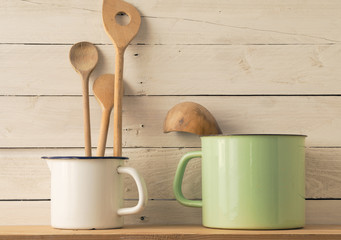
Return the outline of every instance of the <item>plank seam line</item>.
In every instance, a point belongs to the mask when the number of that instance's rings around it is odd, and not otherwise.
[[[198,94],[188,95],[190,94],[182,95],[168,95],[148,94],[144,94],[142,95],[124,95],[124,97],[340,97],[341,95],[341,94],[238,94],[240,95],[232,94]],[[38,95],[32,94],[23,95],[11,94],[0,94],[0,97],[78,97],[82,97],[82,95],[71,95],[73,94],[68,95],[50,94],[52,95],[42,94],[36,94]],[[88,96],[94,97],[94,95],[90,95]]]
[[[79,147],[71,147],[67,146],[63,147],[43,147],[39,146],[37,147],[0,147],[0,150],[16,150],[14,149],[21,150],[53,150],[72,149],[76,150],[78,149],[80,150],[85,148]],[[202,147],[194,146],[179,147],[173,146],[175,147],[168,147],[142,146],[138,146],[134,147],[123,147],[123,149],[175,149],[180,149],[178,150],[185,149],[189,149],[193,148],[195,149],[199,149]],[[309,149],[337,149],[341,148],[341,146],[307,146],[304,148]],[[108,147],[105,149],[113,149],[113,147]],[[97,147],[92,147],[93,150],[97,149],[95,148]]]
[[[133,46],[331,46],[339,44],[337,43],[339,42],[325,43],[311,43],[305,42],[307,43],[245,43],[241,44],[227,43],[172,43],[131,43],[128,45]],[[45,42],[33,42],[29,43],[19,42],[0,42],[0,45],[16,45],[21,46],[19,45],[36,46],[71,46],[75,43],[61,43],[55,42],[51,43]],[[99,46],[111,46],[114,44],[110,43],[99,43],[93,42],[94,45]]]
[[[81,147],[72,147],[68,146],[62,147],[43,147],[39,146],[37,147],[0,147],[0,150],[11,150],[15,149],[20,150],[32,150],[36,149],[39,150],[49,150],[68,149],[78,149],[80,150],[85,148]],[[202,147],[195,146],[177,147],[156,147],[154,146],[150,147],[138,146],[134,147],[123,147],[123,149],[185,149],[196,148],[200,148]],[[106,147],[106,149],[113,149],[113,147]],[[97,147],[92,147],[93,150],[97,149],[95,148]],[[340,147],[341,149],[341,146]]]
[[[334,43],[340,42],[340,41],[323,37],[316,36],[299,33],[295,33],[279,31],[278,30],[266,29],[255,28],[244,26],[238,26],[212,22],[203,20],[186,18],[173,17],[169,17],[151,16],[145,15],[144,18],[148,18],[167,19],[184,21],[188,21],[197,23],[201,23],[219,26],[237,29],[248,30],[259,32],[277,33],[278,34],[294,36],[299,36],[308,37],[314,39],[322,40],[327,41]]]
[[[51,199],[0,199],[0,202],[47,202],[51,201]],[[341,199],[341,198],[307,198],[304,200],[309,201],[340,201]],[[162,199],[150,198],[149,201],[178,201],[175,199]],[[124,201],[136,201],[139,199],[124,199]],[[199,198],[194,198],[196,199],[189,199],[192,200],[203,200]]]

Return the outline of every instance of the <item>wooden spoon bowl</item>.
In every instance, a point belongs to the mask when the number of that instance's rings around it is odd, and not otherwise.
[[[166,118],[164,122],[164,133],[173,132],[187,132],[199,135],[199,136],[208,135],[212,135],[221,134],[222,132],[218,124],[213,116],[206,108],[199,104],[192,102],[184,102],[176,105],[168,111]]]
[[[96,48],[92,43],[86,42],[79,42],[72,46],[72,47],[69,54],[70,61],[75,70],[80,74],[82,74],[91,73],[92,71],[95,67],[98,61],[98,52]]]
[[[102,14],[105,30],[115,45],[117,49],[125,49],[133,38],[135,37],[138,32],[141,22],[141,18],[139,13],[136,8],[132,5],[128,3],[121,0],[104,0],[103,3]],[[130,21],[127,25],[123,25],[119,24],[116,20],[116,15],[120,14],[122,13],[127,14],[130,19]]]

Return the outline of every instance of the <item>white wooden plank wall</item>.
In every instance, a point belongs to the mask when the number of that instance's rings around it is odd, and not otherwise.
[[[127,49],[124,74],[125,88],[123,123],[124,155],[131,157],[127,164],[139,170],[146,179],[150,200],[148,207],[142,214],[125,218],[127,224],[182,224],[201,223],[200,209],[185,208],[176,202],[172,192],[172,181],[179,158],[186,152],[199,149],[200,139],[189,134],[172,133],[162,134],[162,124],[167,111],[176,104],[183,101],[194,101],[208,108],[216,118],[224,133],[288,133],[307,134],[306,181],[307,223],[318,224],[341,224],[341,2],[336,0],[292,0],[288,1],[242,0],[177,0],[169,1],[127,0],[137,7],[143,17],[140,32]],[[114,72],[114,49],[102,26],[101,7],[102,1],[84,0],[1,0],[0,5],[0,165],[0,225],[35,224],[49,224],[50,175],[46,163],[39,157],[55,155],[83,155],[83,137],[81,100],[81,81],[69,63],[68,54],[70,47],[78,41],[89,41],[96,44],[100,52],[99,64],[91,79],[91,83],[101,74]],[[200,198],[201,193],[200,160],[195,160],[189,165],[184,182],[184,194],[191,198]],[[91,96],[92,143],[97,142],[100,119],[100,107]],[[136,199],[136,188],[131,180],[127,177],[125,189],[126,205],[134,204]],[[108,140],[108,154],[112,153],[112,130]]]

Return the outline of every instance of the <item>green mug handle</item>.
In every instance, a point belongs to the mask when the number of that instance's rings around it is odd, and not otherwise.
[[[200,200],[191,200],[187,199],[183,196],[182,189],[182,183],[185,170],[188,163],[191,159],[196,158],[201,158],[202,156],[202,152],[200,151],[193,151],[195,152],[190,152],[185,154],[181,159],[178,165],[175,176],[173,184],[173,191],[177,200],[178,201],[185,206],[194,207],[202,207],[202,201]]]

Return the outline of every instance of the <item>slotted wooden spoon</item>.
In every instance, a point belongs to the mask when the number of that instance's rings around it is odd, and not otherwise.
[[[139,13],[134,6],[125,2],[121,0],[104,0],[103,3],[102,13],[103,21],[106,33],[108,34],[115,47],[116,51],[115,62],[115,82],[114,89],[115,93],[114,110],[114,156],[122,156],[122,105],[123,87],[123,83],[122,79],[123,75],[124,53],[126,48],[134,37],[135,37],[139,29],[141,21],[141,18]],[[130,18],[130,22],[126,25],[120,25],[116,20],[116,16],[121,14],[124,13]]]
[[[115,79],[115,75],[111,74],[104,74],[97,78],[94,83],[93,87],[93,91],[96,98],[100,104],[102,108],[102,115],[100,131],[99,140],[97,150],[97,156],[102,158],[105,154],[106,143],[110,117],[110,114],[114,105],[114,87],[113,89]]]
[[[98,60],[98,52],[96,48],[92,43],[86,42],[80,42],[73,45],[69,53],[70,62],[76,71],[80,74],[82,78],[83,92],[83,110],[84,126],[85,148],[85,156],[92,156],[91,149],[91,134],[90,121],[89,98],[89,77],[91,73],[97,64]]]

